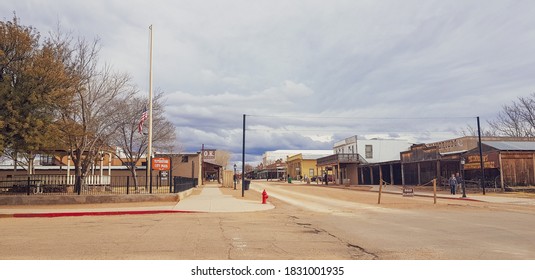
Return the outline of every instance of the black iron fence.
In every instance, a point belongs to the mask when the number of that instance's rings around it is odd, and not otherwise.
[[[194,187],[198,184],[198,179],[194,178],[189,178],[177,176],[176,176],[174,177],[173,178],[174,192],[176,193],[188,190]]]
[[[136,177],[130,176],[104,176],[101,178],[84,178],[80,189],[75,188],[76,179],[74,176],[58,175],[31,175],[29,176],[17,176],[0,178],[0,195],[108,195],[131,194],[157,194],[176,193],[187,190],[197,185],[197,179],[178,177],[168,178],[170,177],[156,176],[151,177],[140,176]]]

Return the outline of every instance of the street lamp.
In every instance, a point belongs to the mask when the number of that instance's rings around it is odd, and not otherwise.
[[[234,181],[233,179],[234,183],[234,190],[236,190],[236,179],[237,181],[236,174],[236,170],[237,166],[238,165],[234,164],[234,175],[233,177]]]
[[[464,157],[461,157],[461,162],[460,160],[461,166],[462,180],[461,184],[463,193],[462,197],[465,198],[466,198],[466,194],[465,177],[464,171],[465,159]]]

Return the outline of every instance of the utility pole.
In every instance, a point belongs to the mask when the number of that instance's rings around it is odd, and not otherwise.
[[[243,135],[242,142],[242,197],[244,197],[245,178],[245,134],[246,120],[246,116],[247,115],[243,114],[243,127],[242,131]]]
[[[148,139],[147,160],[146,158],[147,164],[147,175],[149,182],[150,188],[150,192],[152,192],[152,161],[151,163],[152,155],[152,128],[153,116],[152,112],[153,106],[153,91],[152,89],[153,75],[153,30],[152,25],[149,26],[150,34],[150,43],[149,76],[149,114],[148,118],[149,122],[148,129]]]

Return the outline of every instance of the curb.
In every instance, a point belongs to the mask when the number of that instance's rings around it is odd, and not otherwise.
[[[67,212],[45,213],[24,213],[4,214],[0,214],[0,218],[45,218],[68,217],[91,216],[106,216],[129,215],[135,215],[158,214],[185,213],[185,214],[192,213],[205,213],[201,211],[177,210],[139,210],[137,211],[121,211],[89,212]]]

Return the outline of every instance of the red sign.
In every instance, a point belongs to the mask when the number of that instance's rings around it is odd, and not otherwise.
[[[152,170],[166,171],[170,170],[170,159],[166,158],[153,158],[152,161]]]

